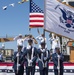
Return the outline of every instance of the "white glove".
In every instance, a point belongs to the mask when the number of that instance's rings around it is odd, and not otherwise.
[[[32,60],[28,60],[28,66],[32,66]]]
[[[20,65],[21,64],[18,64],[18,68]]]
[[[59,60],[60,59],[60,55],[58,55]]]
[[[41,52],[45,52],[45,49],[41,49]]]
[[[32,63],[34,61],[31,60],[28,62]]]
[[[61,68],[57,66],[57,69],[59,69]]]
[[[27,49],[31,49],[31,46],[29,45],[28,44]]]
[[[19,53],[17,53],[16,56],[17,58],[19,55]]]
[[[47,57],[44,57],[44,61],[46,61]]]

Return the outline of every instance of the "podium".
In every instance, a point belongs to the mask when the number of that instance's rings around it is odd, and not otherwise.
[[[74,41],[69,41],[67,45],[70,47],[70,62],[74,62]]]

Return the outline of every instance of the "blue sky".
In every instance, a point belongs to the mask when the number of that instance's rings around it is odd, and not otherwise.
[[[16,35],[23,34],[21,35],[29,34],[29,1],[22,4],[18,4],[18,1],[22,1],[20,0],[0,0],[0,37],[5,37],[7,35],[9,37],[15,37]],[[16,41],[12,41],[14,42],[7,42],[5,43],[5,47],[9,49],[10,48],[16,50]],[[32,0],[43,10],[44,10],[44,0]],[[33,28],[35,29],[31,29],[31,33],[32,35],[33,33],[34,37],[38,36],[37,29]],[[7,10],[3,10],[2,8],[3,6],[7,6]],[[14,3],[15,3],[14,7],[8,5],[13,3]],[[43,31],[40,27],[40,31],[42,34]],[[46,33],[46,34],[47,39],[49,34],[47,33]],[[2,43],[0,43],[0,47],[1,47]]]

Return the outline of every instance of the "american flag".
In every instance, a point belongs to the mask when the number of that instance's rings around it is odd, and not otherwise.
[[[30,3],[30,22],[29,26],[30,28],[39,27],[43,27],[44,25],[44,16],[43,9],[42,11],[40,7],[37,6],[39,5],[37,5],[31,0]]]

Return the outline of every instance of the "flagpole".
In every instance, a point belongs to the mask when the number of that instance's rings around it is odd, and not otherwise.
[[[45,38],[45,25],[46,23],[45,24],[46,18],[45,17],[46,11],[45,6],[46,8],[45,2],[47,1],[44,0],[44,26],[43,33]],[[44,40],[44,42],[45,42],[45,41]]]
[[[31,11],[31,1],[33,0],[30,0],[30,13]]]
[[[33,0],[30,0],[30,5],[29,3],[30,11],[31,13],[31,1]],[[31,28],[29,26],[29,35],[31,35]]]
[[[29,35],[31,35],[31,28],[29,26]]]

